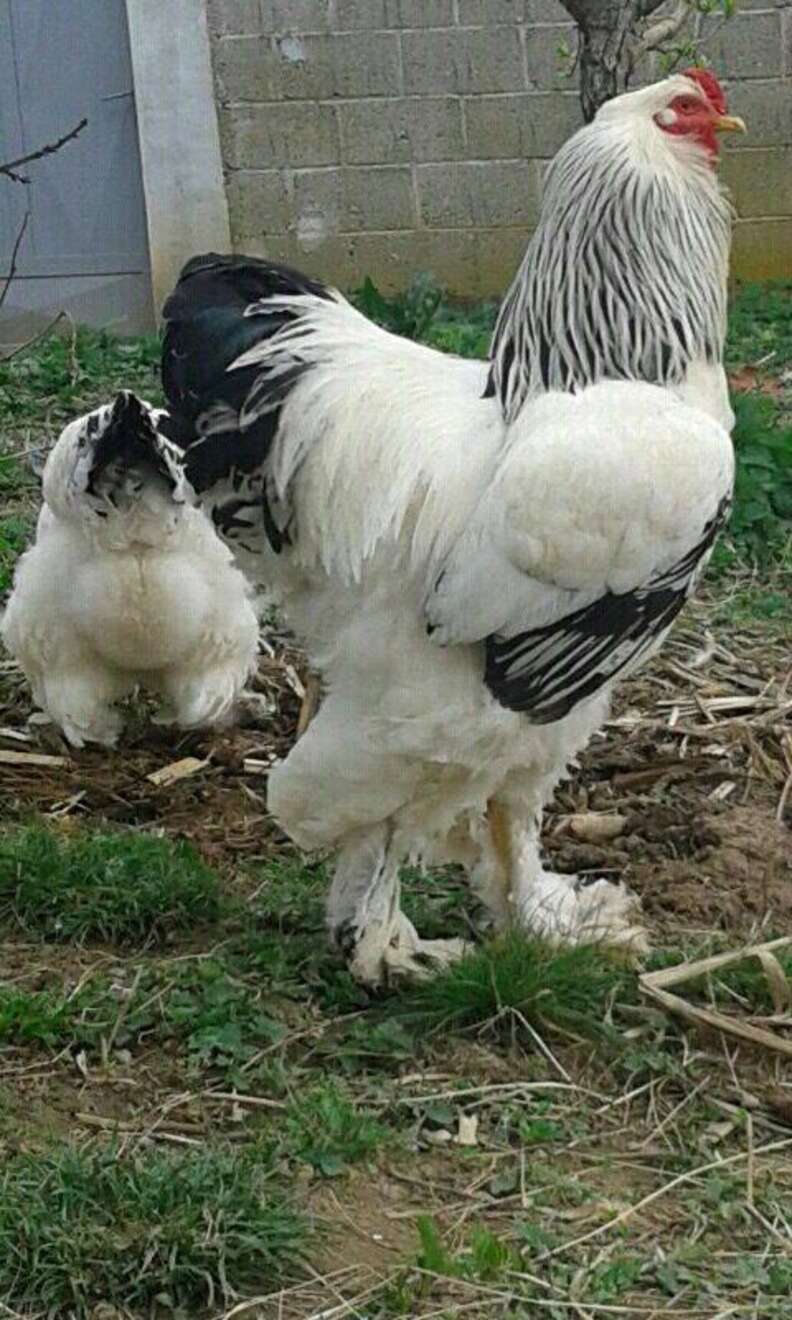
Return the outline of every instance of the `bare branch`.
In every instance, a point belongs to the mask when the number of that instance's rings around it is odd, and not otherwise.
[[[18,345],[8,352],[0,355],[0,364],[4,364],[21,354],[47,337],[50,333],[67,315],[62,309],[45,327],[23,343]],[[37,453],[36,447],[20,451],[8,457],[17,457]]]
[[[9,269],[2,290],[0,290],[0,309],[3,306],[10,286],[16,272],[18,255],[20,248],[30,217],[30,212],[26,211],[15,240],[11,255]]]
[[[30,182],[29,178],[16,172],[18,167],[47,156],[58,151],[67,143],[77,137],[80,132],[86,127],[88,120],[84,117],[77,125],[56,141],[45,145],[16,159],[0,164],[0,174],[4,175],[16,182],[25,184]]]
[[[660,19],[646,30],[635,48],[634,59],[635,64],[644,56],[650,52],[665,47],[667,43],[675,38],[684,27],[691,14],[691,7],[688,0],[679,0],[673,13]]]
[[[639,0],[636,11],[636,14],[639,19],[647,18],[664,4],[666,0]]]

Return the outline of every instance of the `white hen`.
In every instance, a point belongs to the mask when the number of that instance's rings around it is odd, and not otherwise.
[[[43,471],[43,501],[34,544],[21,558],[2,625],[2,638],[31,683],[35,699],[76,747],[89,741],[114,746],[121,728],[121,715],[112,705],[140,684],[165,699],[168,717],[185,729],[217,722],[228,715],[256,661],[258,629],[245,580],[202,512],[187,502],[193,498],[174,447],[157,431],[158,412],[126,391],[112,403],[68,424],[50,454]]]
[[[278,588],[289,617],[326,682],[327,697],[307,733],[270,777],[269,808],[302,847],[339,850],[327,920],[354,973],[368,983],[403,974],[421,975],[460,953],[460,941],[424,941],[399,909],[398,867],[404,857],[464,862],[498,924],[515,918],[532,930],[570,940],[640,941],[630,894],[601,880],[590,886],[545,871],[538,852],[541,811],[567,768],[606,715],[611,684],[654,651],[693,588],[727,514],[733,478],[729,404],[722,365],[730,214],[713,169],[714,129],[734,128],[715,78],[697,71],[614,100],[558,154],[547,179],[541,221],[497,325],[491,365],[457,360],[384,332],[359,315],[340,295],[293,271],[253,259],[210,255],[190,262],[165,309],[164,379],[171,409],[170,434],[185,446],[189,478],[248,573]]]

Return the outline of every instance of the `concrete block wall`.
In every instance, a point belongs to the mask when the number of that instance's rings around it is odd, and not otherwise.
[[[207,0],[222,148],[234,248],[286,261],[349,288],[369,274],[385,290],[401,289],[416,271],[428,270],[455,294],[480,297],[500,294],[514,273],[538,213],[544,164],[582,121],[575,86],[564,74],[560,49],[574,45],[574,26],[557,0]],[[735,241],[735,271],[747,279],[792,274],[792,0],[742,0],[740,15],[712,35],[706,52],[729,88],[731,107],[749,121],[750,137],[727,145],[723,174],[733,189],[740,220]]]

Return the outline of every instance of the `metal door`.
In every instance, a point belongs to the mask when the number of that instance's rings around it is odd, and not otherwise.
[[[84,117],[89,121],[80,135],[55,154],[19,168],[30,182],[23,185],[0,176],[0,276],[8,270],[12,249],[26,210],[30,216],[18,255],[17,271],[0,315],[0,340],[16,341],[63,308],[77,321],[130,334],[154,328],[145,214],[124,0],[0,0],[0,162],[13,159],[59,138]]]

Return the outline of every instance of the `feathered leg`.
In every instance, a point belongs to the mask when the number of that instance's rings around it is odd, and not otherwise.
[[[497,929],[514,922],[535,936],[560,944],[602,943],[643,952],[648,948],[645,931],[640,924],[640,906],[634,894],[623,883],[617,885],[600,878],[589,883],[576,876],[554,873],[543,869],[540,848],[540,828],[543,797],[542,784],[528,785],[522,771],[499,794],[488,803],[487,828],[481,839],[481,857],[471,879],[492,914]]]
[[[183,730],[213,725],[219,727],[233,719],[235,705],[247,675],[246,669],[235,661],[203,671],[185,672],[181,669],[165,672],[159,685],[167,704],[155,722],[166,724],[174,723]]]
[[[55,722],[59,725],[68,741],[78,748],[89,742],[111,747],[115,746],[122,726],[122,716],[112,705],[129,691],[130,683],[84,658],[78,668],[63,672],[48,672],[35,687],[36,698]]]
[[[464,954],[467,946],[462,939],[422,940],[400,907],[399,858],[389,827],[385,824],[356,832],[341,849],[327,903],[327,919],[332,941],[342,952],[354,977],[365,985],[376,987],[396,980],[425,980]]]

